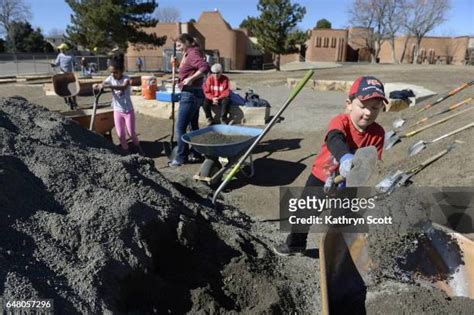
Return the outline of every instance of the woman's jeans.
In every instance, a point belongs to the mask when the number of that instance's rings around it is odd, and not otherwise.
[[[182,135],[186,133],[189,125],[192,131],[199,129],[198,120],[200,107],[204,98],[202,89],[200,88],[183,87],[180,100],[176,127],[176,131],[178,147],[176,161],[183,164],[187,159],[189,152],[189,146],[182,139]]]

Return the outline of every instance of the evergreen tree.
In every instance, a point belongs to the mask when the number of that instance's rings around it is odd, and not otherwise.
[[[323,18],[323,19],[318,20],[315,27],[317,29],[330,29],[332,28],[332,24],[328,20]]]
[[[74,12],[71,18],[72,23],[66,29],[67,36],[70,41],[95,51],[105,51],[117,47],[125,51],[130,43],[139,44],[148,44],[156,46],[162,46],[165,42],[167,37],[159,37],[154,33],[150,34],[145,32],[143,28],[153,27],[159,22],[152,15],[158,5],[154,0],[147,1],[131,0],[65,0]]]
[[[275,55],[274,63],[277,70],[280,71],[280,58],[281,54],[292,53],[298,51],[297,44],[304,44],[307,34],[299,31],[294,31],[298,22],[301,22],[307,10],[298,4],[293,4],[288,0],[260,0],[257,7],[261,15],[257,18],[248,18],[247,20],[253,19],[251,23],[252,31],[253,35],[257,37],[259,45],[265,50]]]
[[[37,28],[35,31],[32,27],[28,22],[21,22],[13,22],[10,24],[9,31],[7,35],[6,42],[7,51],[12,53],[23,52],[44,52],[46,47],[46,43],[42,34],[41,29]]]

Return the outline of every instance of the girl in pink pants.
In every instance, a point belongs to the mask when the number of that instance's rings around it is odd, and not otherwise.
[[[123,150],[128,151],[128,146],[126,134],[129,134],[134,144],[143,155],[135,129],[135,116],[133,106],[130,95],[131,87],[130,78],[124,74],[124,59],[123,54],[113,56],[112,61],[111,59],[109,70],[111,74],[102,84],[98,84],[93,87],[97,89],[108,88],[112,89],[112,104],[114,111],[114,119],[116,131],[122,148]]]
[[[122,149],[128,150],[128,145],[126,135],[127,131],[131,138],[134,145],[140,148],[139,140],[136,134],[135,127],[135,115],[133,110],[127,113],[118,111],[114,111],[114,119],[115,127]]]

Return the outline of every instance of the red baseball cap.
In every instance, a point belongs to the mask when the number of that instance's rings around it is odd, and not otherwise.
[[[388,103],[384,90],[384,86],[382,82],[376,78],[372,76],[363,76],[356,79],[352,85],[349,94],[349,98],[353,97],[363,101],[375,98],[381,98],[386,103]]]

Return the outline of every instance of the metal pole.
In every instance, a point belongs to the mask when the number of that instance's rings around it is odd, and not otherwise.
[[[18,63],[17,56],[18,55],[14,54],[14,58],[16,66],[16,71],[18,76],[20,74],[19,71],[19,67]]]

